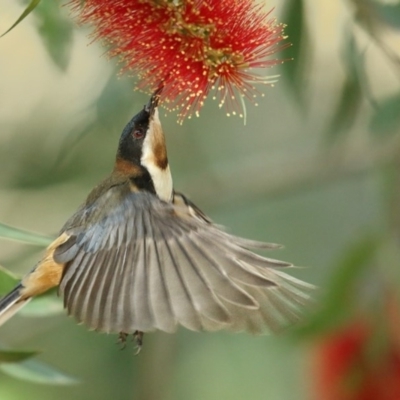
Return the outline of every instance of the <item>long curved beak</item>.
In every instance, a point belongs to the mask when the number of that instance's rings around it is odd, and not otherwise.
[[[163,89],[163,86],[160,86],[152,95],[148,103],[145,107],[145,111],[147,112],[152,116],[159,103],[160,96]]]

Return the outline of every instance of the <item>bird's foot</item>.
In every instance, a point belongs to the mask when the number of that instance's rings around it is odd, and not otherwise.
[[[120,345],[120,349],[122,350],[126,347],[126,343],[128,335],[128,334],[124,332],[120,332],[118,337],[117,344]]]
[[[135,355],[138,355],[140,352],[142,348],[143,342],[143,337],[144,333],[140,331],[135,331],[133,335],[133,338],[136,343],[136,351]]]

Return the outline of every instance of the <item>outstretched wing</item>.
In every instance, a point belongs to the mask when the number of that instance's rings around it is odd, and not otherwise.
[[[309,301],[308,291],[313,287],[284,273],[280,269],[292,266],[287,263],[260,256],[247,249],[252,247],[261,248],[269,245],[229,235],[204,219],[194,217],[187,206],[174,205],[160,201],[155,195],[142,192],[131,192],[126,186],[116,186],[104,194],[89,207],[82,209],[64,229],[70,239],[56,249],[54,257],[57,262],[66,264],[60,287],[68,313],[93,329],[108,332],[126,332],[160,330],[172,333],[179,324],[193,330],[216,330],[224,328],[235,331],[243,330],[258,332],[277,329],[283,324],[297,320],[300,316],[302,307]]]

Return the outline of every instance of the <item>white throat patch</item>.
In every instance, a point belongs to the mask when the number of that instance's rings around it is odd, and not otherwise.
[[[163,149],[166,158],[165,140],[158,114],[158,110],[157,108],[151,121],[145,138],[143,143],[142,150],[141,164],[147,169],[152,179],[156,193],[160,199],[169,202],[172,200],[173,186],[172,178],[169,166],[168,164],[165,168],[161,168],[156,158],[158,153],[154,149]]]

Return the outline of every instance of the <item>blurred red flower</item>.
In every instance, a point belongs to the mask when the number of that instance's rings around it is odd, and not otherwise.
[[[374,329],[370,324],[362,322],[355,322],[331,334],[320,342],[317,348],[315,370],[312,378],[316,394],[315,398],[319,400],[400,400],[400,348],[397,346],[398,342],[390,339],[390,331],[384,332],[381,327]]]
[[[241,114],[241,97],[245,97],[253,101],[257,92],[253,83],[272,83],[271,78],[258,75],[257,69],[272,66],[282,61],[266,59],[281,48],[277,45],[283,38],[283,24],[277,24],[263,9],[252,0],[87,0],[71,0],[70,3],[80,22],[95,25],[94,38],[103,40],[109,47],[109,55],[118,57],[123,65],[122,71],[131,71],[139,76],[138,89],[151,92],[163,84],[162,100],[168,109],[179,109],[179,117],[181,121],[186,117],[199,112],[204,100],[213,88],[216,92],[221,106],[225,104],[229,112]]]

